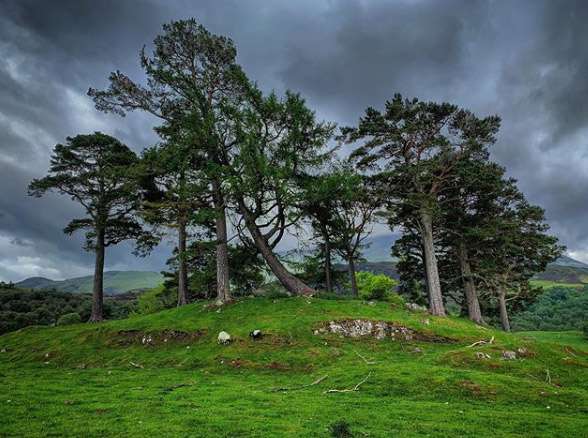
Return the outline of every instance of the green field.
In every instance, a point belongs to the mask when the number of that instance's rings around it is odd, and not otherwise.
[[[579,289],[584,287],[587,283],[569,283],[556,281],[546,280],[531,280],[530,282],[532,286],[538,287],[542,287],[544,289],[551,289],[555,287],[577,288]]]
[[[53,328],[32,327],[0,337],[0,436],[102,436],[279,437],[331,437],[330,426],[343,420],[355,436],[385,437],[400,436],[472,436],[581,437],[588,431],[588,345],[579,332],[509,334],[482,328],[458,318],[435,318],[380,303],[373,305],[353,300],[344,301],[294,298],[282,299],[250,298],[220,309],[201,302],[155,314],[94,325],[79,325]],[[372,337],[351,339],[332,334],[312,333],[327,321],[351,318],[389,321],[416,330],[422,341],[378,340]],[[502,350],[527,349],[517,360],[502,360]],[[215,340],[222,329],[234,336],[234,342],[224,347]],[[252,329],[261,329],[267,336],[257,341],[247,336]],[[476,341],[494,339],[492,343],[468,348]],[[490,359],[476,359],[476,351],[490,354]],[[153,346],[142,341],[151,335]],[[357,388],[347,392],[325,392]]]

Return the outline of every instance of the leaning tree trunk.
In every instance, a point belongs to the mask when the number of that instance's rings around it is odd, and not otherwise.
[[[333,288],[332,286],[331,259],[331,255],[330,240],[327,234],[324,234],[324,240],[325,244],[324,246],[325,268],[324,266],[325,271],[325,275],[326,287],[327,292],[332,292]]]
[[[187,304],[187,287],[188,278],[187,280],[186,239],[186,223],[182,218],[178,224],[178,259],[179,263],[178,282],[178,296],[177,305],[178,307]]]
[[[220,304],[231,301],[230,287],[229,268],[227,234],[227,225],[225,201],[219,182],[215,180],[213,182],[215,215],[216,235],[217,242],[216,247],[217,286],[217,303]]]
[[[348,260],[348,272],[349,274],[351,287],[352,295],[356,297],[360,294],[358,294],[358,289],[356,277],[355,263],[352,256]]]
[[[444,307],[441,289],[436,256],[435,254],[434,241],[432,227],[432,216],[429,212],[423,211],[421,215],[422,237],[426,279],[429,296],[429,310],[432,315],[441,316],[446,316]]]
[[[93,292],[91,316],[90,317],[89,322],[98,322],[103,321],[103,280],[105,256],[105,230],[99,227],[96,231],[95,264],[95,267],[93,283]]]
[[[511,331],[506,302],[506,293],[503,287],[500,287],[498,293],[499,299],[499,303],[500,317],[503,330],[507,331]]]
[[[244,216],[246,226],[256,246],[273,273],[284,287],[290,292],[299,295],[313,295],[316,291],[288,271],[276,256],[269,244],[252,217],[248,215],[247,210],[241,206],[240,210]]]
[[[469,319],[479,324],[483,324],[483,318],[481,312],[479,301],[474,281],[472,276],[471,265],[470,265],[466,247],[464,242],[460,241],[458,248],[458,256],[460,263],[461,274],[464,284],[464,289],[466,300]]]

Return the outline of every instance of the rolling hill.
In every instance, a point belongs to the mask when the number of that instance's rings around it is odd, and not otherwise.
[[[112,295],[116,295],[128,292],[134,290],[149,289],[160,285],[163,281],[163,277],[160,273],[148,271],[106,271],[104,274],[104,288],[105,294]],[[75,278],[57,281],[41,277],[34,277],[28,278],[15,284],[19,288],[36,290],[41,289],[54,289],[62,292],[81,293],[92,293],[93,276],[84,276]]]
[[[336,437],[364,436],[497,437],[581,437],[588,428],[588,345],[579,332],[541,332],[510,334],[478,326],[460,317],[438,318],[384,302],[369,304],[358,300],[284,299],[248,298],[220,308],[204,301],[163,312],[95,325],[86,324],[58,327],[31,327],[0,337],[0,374],[3,383],[0,395],[0,436],[115,436]],[[229,345],[220,345],[216,338],[222,329],[233,337]],[[386,328],[381,340],[376,329],[368,330],[370,321]],[[360,336],[350,337],[353,326],[366,328]],[[248,334],[258,328],[265,335],[256,341]]]

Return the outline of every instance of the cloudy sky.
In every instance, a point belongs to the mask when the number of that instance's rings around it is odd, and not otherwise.
[[[28,181],[45,173],[52,147],[67,136],[99,130],[117,136],[138,152],[157,140],[152,132],[153,120],[137,114],[124,119],[96,112],[86,93],[88,87],[104,88],[109,72],[118,69],[140,80],[137,51],[151,42],[165,21],[194,17],[213,32],[230,36],[237,43],[239,63],[265,89],[301,91],[320,117],[343,124],[354,123],[367,105],[379,107],[396,92],[426,100],[451,101],[482,115],[497,114],[503,118],[503,128],[491,155],[515,177],[530,200],[544,207],[553,232],[567,245],[570,256],[588,262],[588,28],[588,2],[584,1],[364,0],[283,0],[140,1],[136,0],[64,0],[56,1],[0,0],[0,280],[17,280],[34,275],[62,278],[91,273],[92,257],[81,250],[81,237],[67,237],[60,230],[81,211],[69,200],[53,195],[39,200],[25,196]],[[124,245],[107,254],[107,269],[161,269],[171,248],[165,243],[148,259],[135,259]]]

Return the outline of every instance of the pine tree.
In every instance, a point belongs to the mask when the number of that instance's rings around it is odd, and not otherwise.
[[[29,186],[29,195],[39,197],[51,190],[68,196],[83,207],[86,213],[86,217],[72,220],[63,231],[68,234],[80,230],[86,230],[86,250],[95,252],[95,264],[91,322],[103,321],[103,277],[106,248],[129,239],[141,239],[148,238],[134,215],[138,206],[138,190],[132,167],[137,164],[137,157],[129,148],[113,137],[97,132],[93,134],[68,137],[66,144],[56,144],[51,158],[49,172],[46,177],[33,180]]]

